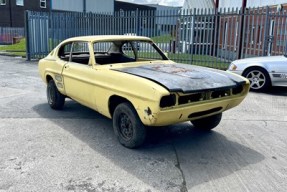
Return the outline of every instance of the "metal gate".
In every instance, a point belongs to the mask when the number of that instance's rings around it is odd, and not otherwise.
[[[27,11],[26,16],[27,60],[41,58],[48,54],[58,43],[67,38],[75,36],[90,35],[111,35],[115,34],[126,35],[139,35],[151,37],[159,46],[163,51],[168,53],[169,58],[178,62],[217,68],[226,69],[231,61],[240,58],[268,55],[279,55],[285,53],[287,36],[287,15],[286,10],[278,10],[267,7],[241,10],[242,9],[218,9],[184,10],[146,11],[134,11],[94,14],[96,13],[81,13],[59,12],[43,13]]]

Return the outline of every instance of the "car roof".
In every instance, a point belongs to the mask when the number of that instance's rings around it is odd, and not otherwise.
[[[93,36],[82,36],[74,37],[67,39],[64,41],[62,42],[79,41],[87,41],[92,42],[101,41],[105,41],[122,40],[142,40],[151,41],[151,39],[147,37],[142,36],[138,36],[122,35],[95,35]]]

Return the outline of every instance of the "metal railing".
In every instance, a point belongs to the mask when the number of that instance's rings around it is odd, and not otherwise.
[[[177,62],[199,65],[223,69],[226,69],[228,65],[232,60],[249,57],[267,55],[276,55],[285,54],[287,33],[287,17],[286,10],[278,11],[268,7],[240,10],[242,9],[225,9],[177,10],[155,11],[138,11],[107,13],[98,14],[90,13],[80,13],[60,12],[43,13],[27,11],[26,16],[27,59],[41,58],[48,54],[58,43],[67,38],[76,36],[91,35],[103,35],[118,34],[139,35],[151,37],[163,51],[168,53],[169,58]]]
[[[24,33],[24,28],[5,27],[0,27],[0,45],[4,45],[16,43],[14,42],[18,40],[16,39],[23,38],[25,36]]]

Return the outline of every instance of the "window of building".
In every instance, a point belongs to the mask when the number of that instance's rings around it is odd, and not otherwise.
[[[42,8],[46,8],[46,0],[40,0],[40,7]]]
[[[0,0],[0,5],[6,5],[6,0]]]
[[[24,6],[24,0],[16,0],[16,5],[20,6]]]

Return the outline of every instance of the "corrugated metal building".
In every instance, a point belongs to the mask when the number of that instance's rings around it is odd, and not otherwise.
[[[54,10],[65,11],[84,12],[90,12],[97,13],[110,12],[110,13],[114,12],[114,0],[60,0],[62,1],[56,0],[51,0],[51,9]]]
[[[286,4],[287,2],[286,0],[247,0],[247,4],[246,7],[260,7],[271,6],[283,4]],[[219,0],[219,8],[240,8],[242,4],[242,0]]]
[[[200,9],[205,9],[214,8],[214,0],[185,0],[183,5],[182,9],[195,9],[193,8]]]
[[[214,8],[215,6],[215,0],[185,0],[183,5],[183,9],[195,9],[193,8],[200,9],[205,9]],[[282,4],[286,4],[287,2],[286,0],[247,0],[247,6],[245,7],[258,7],[273,6],[277,6]],[[240,8],[242,5],[242,0],[219,0],[219,8]]]

